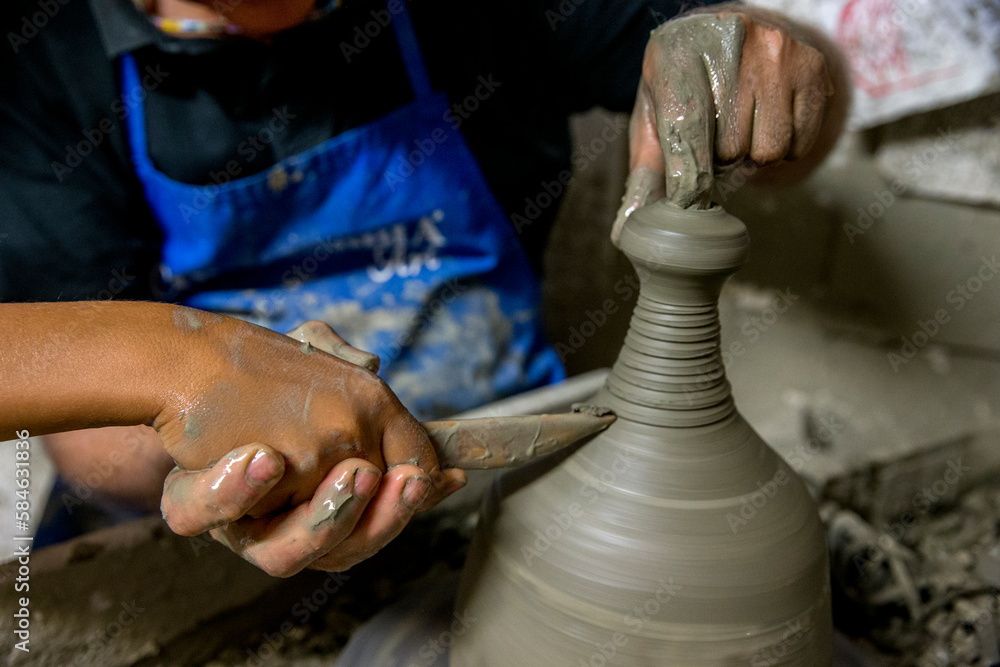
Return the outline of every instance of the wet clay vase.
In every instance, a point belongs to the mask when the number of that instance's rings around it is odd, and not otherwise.
[[[591,402],[614,409],[619,419],[608,429],[569,455],[505,475],[488,495],[460,588],[456,612],[469,628],[454,638],[450,658],[451,667],[522,666],[830,665],[833,657],[827,550],[815,503],[800,479],[736,412],[720,354],[717,302],[723,281],[742,264],[749,242],[744,224],[720,208],[694,211],[659,202],[632,213],[621,234],[621,247],[636,269],[642,285],[625,343],[606,385]]]

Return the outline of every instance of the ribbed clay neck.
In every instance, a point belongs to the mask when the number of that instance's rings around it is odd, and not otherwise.
[[[678,306],[660,302],[640,293],[625,343],[606,383],[605,391],[614,398],[609,406],[621,417],[647,424],[677,427],[695,427],[714,423],[730,415],[735,410],[719,349],[719,321],[716,303],[699,306]]]
[[[722,283],[744,261],[748,243],[745,225],[719,208],[705,210],[681,209],[660,201],[635,212],[624,226],[620,245],[637,270],[642,285],[624,345],[606,383],[601,401],[623,418],[647,424],[671,427],[700,427],[720,421],[736,412],[721,357],[718,298]]]

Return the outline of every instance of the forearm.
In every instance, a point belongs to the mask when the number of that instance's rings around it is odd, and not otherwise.
[[[12,438],[15,430],[28,430],[34,435],[102,426],[152,424],[170,398],[188,391],[193,381],[194,370],[212,358],[195,322],[198,312],[165,304],[134,302],[80,302],[74,303],[0,304],[0,372],[2,376],[0,424],[0,439]]]

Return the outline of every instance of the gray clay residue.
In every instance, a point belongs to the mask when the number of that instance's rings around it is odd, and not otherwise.
[[[607,416],[614,413],[611,408],[581,403],[577,403],[572,406],[572,411],[591,415],[597,417]]]
[[[666,191],[668,200],[682,208],[694,207],[707,208],[714,175],[714,141],[717,116],[730,117],[732,109],[717,109],[716,100],[722,106],[731,107],[735,99],[741,51],[746,29],[742,19],[736,16],[697,15],[663,24],[654,33],[652,39],[664,39],[669,45],[669,50],[659,63],[661,79],[668,82],[668,90],[662,94],[668,98],[659,102],[669,110],[658,112],[659,135],[666,162]]]
[[[748,242],[744,225],[720,209],[684,210],[662,201],[633,212],[622,230],[621,245],[643,280],[626,342],[603,390],[590,402],[613,409],[618,418],[609,428],[563,460],[547,460],[505,475],[487,499],[462,581],[456,612],[480,620],[452,644],[451,667],[581,664],[632,665],[830,665],[833,656],[826,541],[813,499],[793,471],[765,444],[736,411],[719,354],[718,290],[743,259]]]
[[[197,311],[183,306],[177,306],[173,312],[173,319],[176,326],[183,331],[190,331],[202,328],[202,322]]]
[[[180,330],[184,332],[193,332],[199,330],[206,324],[213,324],[222,321],[221,315],[205,312],[183,306],[175,306],[172,315],[175,326]]]
[[[202,429],[202,424],[198,419],[188,414],[185,419],[184,428],[184,433],[185,437],[192,440],[196,439],[200,436]]]

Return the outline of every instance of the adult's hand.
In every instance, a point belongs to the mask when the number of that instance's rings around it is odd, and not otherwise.
[[[259,501],[270,493],[285,472],[283,456],[266,445],[251,445],[236,449],[208,470],[188,471],[177,468],[167,477],[161,506],[165,519],[176,533],[194,535],[210,529],[212,535],[242,557],[275,576],[289,576],[306,567],[334,571],[345,570],[379,551],[400,532],[416,511],[428,508],[466,483],[463,471],[451,470],[439,474],[442,479],[432,491],[429,476],[412,462],[399,464],[385,471],[365,458],[347,458],[332,467],[309,500],[278,515],[255,518],[243,516],[248,512],[259,514]],[[377,357],[351,347],[326,324],[310,322],[287,334],[318,354],[327,353],[373,372],[379,367]]]
[[[794,23],[776,12],[740,5],[713,7],[669,21],[652,32],[645,54],[642,75],[630,127],[630,173],[621,207],[612,230],[612,240],[617,244],[623,222],[634,209],[664,197],[680,207],[708,207],[717,171],[749,161],[758,166],[770,166],[772,180],[802,177],[823,159],[835,142],[846,115],[849,92],[840,57],[832,43],[816,30]]]

